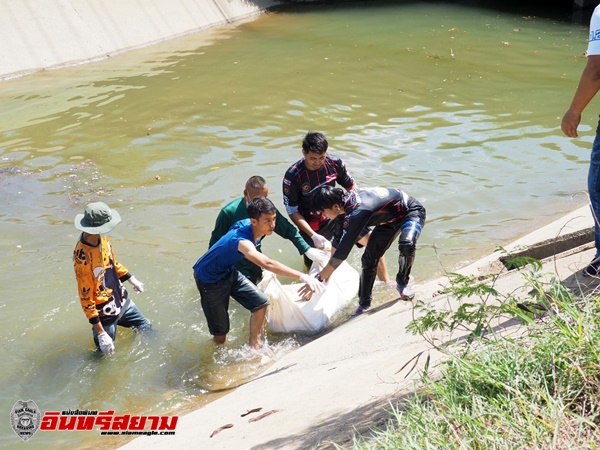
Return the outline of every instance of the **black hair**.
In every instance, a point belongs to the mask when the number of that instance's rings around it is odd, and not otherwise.
[[[271,215],[276,213],[276,209],[273,203],[267,197],[258,196],[251,200],[247,207],[248,214],[249,218],[252,218],[258,220],[261,214],[267,214]]]
[[[318,132],[308,132],[304,138],[302,144],[302,149],[306,152],[313,152],[321,155],[327,152],[328,147],[328,143],[325,137],[322,133]]]
[[[311,200],[312,208],[317,211],[322,211],[325,209],[331,209],[335,204],[343,206],[344,202],[343,198],[344,196],[344,191],[340,188],[336,188],[329,185],[320,185],[313,189],[311,195]]]
[[[264,189],[266,185],[266,181],[262,176],[256,175],[251,177],[250,177],[246,183],[246,189],[260,190]]]

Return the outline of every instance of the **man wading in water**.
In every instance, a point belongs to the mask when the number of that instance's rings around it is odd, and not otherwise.
[[[230,328],[228,309],[230,296],[251,312],[250,320],[249,345],[256,350],[260,347],[260,336],[265,322],[266,308],[269,304],[267,297],[252,283],[233,266],[244,257],[262,268],[283,276],[298,279],[306,284],[302,289],[307,289],[313,292],[324,289],[324,285],[314,278],[269,258],[257,250],[256,246],[264,237],[273,234],[276,221],[276,208],[269,199],[260,196],[253,199],[247,206],[249,218],[236,222],[227,233],[216,242],[194,265],[194,276],[201,298],[201,305],[207,320],[209,330],[215,343],[224,344]]]

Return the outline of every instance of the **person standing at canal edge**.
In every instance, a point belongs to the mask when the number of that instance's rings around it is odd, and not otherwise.
[[[362,267],[359,286],[359,306],[352,315],[357,316],[370,308],[372,300],[372,291],[377,269],[377,263],[394,241],[398,237],[398,272],[396,278],[396,286],[402,300],[410,301],[415,297],[407,286],[416,251],[416,244],[426,220],[426,211],[420,202],[410,196],[400,189],[379,187],[359,188],[346,192],[339,188],[324,185],[316,188],[312,196],[313,206],[332,220],[338,217],[343,217],[343,228],[334,238],[339,241],[339,245],[326,266],[316,277],[325,282],[347,257],[365,227],[374,226],[361,260]]]
[[[571,104],[569,108],[562,118],[561,128],[565,135],[572,138],[578,137],[577,128],[580,123],[583,110],[594,97],[600,89],[600,5],[595,8],[591,17],[589,39],[587,51],[587,62],[580,79],[580,81]],[[600,279],[600,152],[600,120],[592,147],[588,177],[588,190],[591,210],[595,225],[595,241],[596,253],[592,261],[583,271],[583,275]]]
[[[235,222],[248,218],[248,212],[247,207],[252,200],[258,196],[267,197],[269,192],[268,186],[265,179],[260,176],[252,176],[247,181],[243,192],[243,196],[230,202],[222,208],[217,217],[211,236],[209,243],[209,248],[213,246],[220,238],[226,234]],[[305,254],[311,260],[319,259],[322,252],[310,247],[292,224],[282,216],[280,212],[276,209],[276,220],[274,232],[280,236],[290,241],[296,248],[301,255]],[[255,284],[258,284],[262,277],[262,269],[252,262],[243,257],[235,266],[237,270]],[[261,252],[260,245],[260,241],[256,245],[257,251]]]
[[[74,222],[76,228],[82,231],[73,254],[74,266],[78,287],[78,292],[83,310],[92,327],[94,342],[107,357],[115,352],[114,342],[118,325],[138,331],[149,330],[152,326],[150,322],[130,299],[122,283],[126,281],[132,284],[134,291],[144,292],[144,285],[116,260],[114,253],[107,234],[122,220],[119,213],[102,202],[87,204],[83,214],[77,215]]]
[[[356,188],[356,183],[349,173],[343,161],[338,157],[327,153],[328,147],[328,142],[323,134],[318,132],[308,132],[302,141],[302,153],[304,157],[295,163],[286,171],[283,181],[283,194],[284,204],[290,218],[298,228],[302,237],[315,247],[321,249],[328,245],[335,233],[335,229],[341,227],[342,222],[338,220],[330,220],[321,213],[313,208],[311,202],[311,195],[314,189],[322,185],[334,186],[338,184],[348,191]],[[387,283],[389,279],[385,258],[383,257],[378,261],[377,274],[382,281]],[[366,245],[369,238],[369,229],[363,229],[357,243],[360,247]],[[309,261],[305,261],[307,266],[311,265]],[[333,247],[337,244],[334,240]]]

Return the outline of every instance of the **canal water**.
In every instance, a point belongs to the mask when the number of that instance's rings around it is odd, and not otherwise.
[[[503,10],[459,4],[395,2],[309,8],[270,13],[247,22],[219,27],[88,65],[42,72],[2,83],[0,91],[0,205],[2,259],[0,317],[2,360],[0,406],[0,446],[21,444],[9,425],[9,412],[17,400],[33,399],[42,411],[72,409],[115,410],[117,414],[183,415],[259,374],[280,357],[315,337],[267,333],[268,346],[256,354],[246,349],[248,312],[232,303],[232,328],[227,346],[217,349],[212,345],[193,280],[191,266],[205,250],[220,206],[241,195],[246,178],[259,173],[269,181],[272,199],[282,210],[281,181],[286,168],[301,157],[301,139],[308,130],[323,131],[330,141],[330,152],[344,158],[359,186],[399,186],[426,205],[429,219],[421,237],[413,276],[416,285],[464,265],[586,203],[586,172],[599,103],[593,102],[584,114],[579,139],[569,140],[560,133],[560,119],[569,104],[585,61],[587,25],[569,21],[569,11]],[[118,259],[146,285],[146,292],[133,298],[154,325],[155,334],[135,336],[128,330],[119,331],[116,356],[108,360],[94,355],[90,327],[79,305],[71,255],[79,235],[72,222],[88,202],[102,200],[119,211],[123,220],[110,236]],[[61,448],[110,447],[122,442],[83,432],[38,432],[26,445]],[[303,262],[291,244],[273,235],[264,244],[264,253],[301,270]],[[376,305],[394,297],[382,286],[376,286]],[[393,248],[386,259],[392,275],[398,266]],[[360,251],[354,250],[349,263],[359,268]],[[350,311],[345,311],[335,323],[345,320]]]

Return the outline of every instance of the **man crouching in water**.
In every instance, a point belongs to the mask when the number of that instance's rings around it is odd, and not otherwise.
[[[323,289],[324,285],[314,278],[269,258],[257,250],[256,246],[264,236],[273,234],[276,221],[276,208],[269,199],[260,196],[254,198],[247,207],[249,218],[234,223],[228,232],[217,241],[194,265],[194,276],[201,298],[201,304],[214,342],[224,344],[230,328],[228,309],[230,296],[251,312],[250,321],[249,346],[257,350],[260,346],[260,336],[265,322],[266,308],[269,304],[268,298],[252,283],[233,266],[244,257],[259,266],[276,274],[300,280],[307,284],[301,289],[308,289],[313,292]]]

